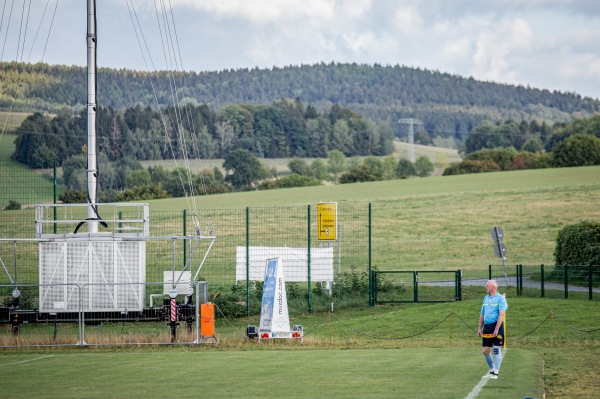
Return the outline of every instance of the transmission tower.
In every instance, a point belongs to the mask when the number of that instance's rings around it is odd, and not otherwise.
[[[408,124],[408,128],[409,128],[408,132],[409,152],[409,158],[410,162],[415,163],[414,146],[414,125],[418,124],[422,124],[424,123],[420,120],[412,118],[403,118],[399,120],[398,119],[398,123],[403,124]]]

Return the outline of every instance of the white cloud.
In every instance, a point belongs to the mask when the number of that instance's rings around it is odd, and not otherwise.
[[[487,80],[502,82],[513,82],[519,80],[519,72],[512,67],[512,60],[516,57],[520,57],[519,53],[523,54],[527,52],[531,47],[532,32],[527,22],[522,19],[505,22],[498,26],[494,26],[490,25],[488,30],[484,30],[480,32],[476,41],[476,48],[472,58],[474,64],[472,70],[472,74],[477,77]]]
[[[172,0],[173,7],[184,6],[199,10],[218,17],[248,20],[259,24],[291,19],[313,18],[320,19],[329,19],[334,16],[335,0],[305,0],[301,1],[289,0],[262,0],[258,1],[240,0]]]
[[[399,6],[396,10],[393,16],[393,21],[396,26],[397,31],[404,34],[411,35],[415,35],[419,34],[423,32],[423,20],[417,9],[413,6]]]
[[[172,5],[185,68],[196,71],[309,64],[332,61],[414,66],[487,80],[581,93],[598,98],[600,93],[600,0],[499,0],[492,2],[465,0],[215,0],[169,0],[163,4]],[[124,0],[105,0],[98,3],[100,65],[118,68],[145,69]],[[85,63],[85,3],[80,0],[60,0],[44,61],[69,65]],[[163,58],[154,12],[154,0],[133,0],[150,47],[159,53],[154,60]],[[3,60],[15,60],[19,23],[13,20]],[[38,62],[45,44],[43,31],[34,47],[30,41],[34,36],[32,27],[27,36],[26,57],[33,46],[32,62]],[[31,23],[39,21],[47,0],[33,0]],[[0,40],[7,35],[3,29]]]

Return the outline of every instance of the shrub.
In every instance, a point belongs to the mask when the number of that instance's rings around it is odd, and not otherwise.
[[[87,193],[84,191],[70,190],[66,190],[61,196],[60,194],[58,198],[61,202],[66,203],[87,203]]]
[[[383,180],[383,173],[381,169],[374,165],[367,163],[361,163],[349,171],[345,173],[340,177],[339,182],[343,184],[348,183],[363,182],[374,181],[378,181]]]
[[[8,204],[5,208],[5,210],[20,210],[21,208],[21,204],[13,200],[9,200]]]
[[[593,265],[595,270],[600,269],[600,223],[584,221],[577,224],[566,226],[561,229],[558,234],[554,255],[556,267],[561,268],[566,265],[569,266],[575,276],[587,276],[589,265]]]
[[[402,179],[406,179],[409,177],[417,174],[417,172],[414,164],[407,159],[400,159],[396,168],[396,176]]]
[[[475,173],[496,172],[502,170],[494,161],[488,160],[484,161],[476,160],[464,160],[464,161],[450,165],[449,167],[445,169],[443,175],[455,175],[462,174]]]
[[[503,148],[483,149],[472,153],[468,155],[465,159],[465,161],[473,161],[492,162],[496,164],[503,171],[510,170],[511,164],[513,159],[517,154],[516,150],[511,147],[507,148]]]
[[[567,167],[593,165],[600,165],[600,138],[591,135],[583,134],[576,134],[557,144],[552,148],[553,164],[556,167]]]
[[[137,186],[119,193],[118,198],[121,201],[127,201],[146,200],[168,198],[170,197],[169,193],[162,188],[160,184],[155,185],[151,185]]]
[[[302,176],[294,173],[292,174],[281,178],[277,180],[271,180],[263,182],[257,187],[260,190],[265,190],[281,188],[304,187],[321,185],[321,182],[317,179],[313,177],[309,176]]]

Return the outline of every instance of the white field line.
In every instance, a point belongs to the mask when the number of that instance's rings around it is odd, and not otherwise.
[[[475,399],[483,388],[487,383],[489,381],[489,377],[485,374],[481,379],[480,381],[473,389],[465,398],[466,399]],[[508,349],[504,349],[506,350],[503,350],[503,357],[504,357]]]
[[[15,362],[10,363],[0,364],[0,367],[13,365],[26,363],[34,361],[39,360],[46,358],[54,357],[54,355],[51,355],[47,356],[43,356],[31,359]]]

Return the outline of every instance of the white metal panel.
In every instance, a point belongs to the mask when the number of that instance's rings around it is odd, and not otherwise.
[[[39,243],[39,266],[40,284],[44,285],[40,290],[40,312],[69,312],[78,311],[81,303],[84,311],[141,311],[145,305],[145,241],[129,241],[113,240],[91,241],[58,240]]]

